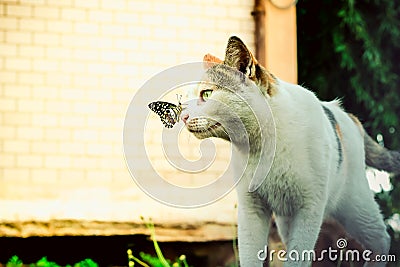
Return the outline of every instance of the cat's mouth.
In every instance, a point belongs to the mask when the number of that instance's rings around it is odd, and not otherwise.
[[[207,127],[208,128],[202,127],[188,127],[188,130],[193,133],[202,133],[214,131],[220,127],[221,127],[221,124],[218,122],[217,122],[213,124]]]

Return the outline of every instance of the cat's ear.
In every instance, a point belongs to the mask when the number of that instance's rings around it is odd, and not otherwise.
[[[203,66],[206,70],[213,66],[213,65],[218,64],[222,64],[223,62],[222,60],[215,56],[210,54],[206,54],[203,58]]]
[[[234,68],[238,70],[244,74],[258,85],[264,89],[268,96],[272,96],[276,93],[276,78],[259,64],[253,55],[243,42],[236,36],[233,36],[229,38],[225,56],[224,64]]]
[[[229,38],[225,54],[224,64],[229,66],[235,68],[250,78],[254,78],[256,74],[255,73],[255,69],[257,64],[256,60],[250,51],[243,42],[242,40],[235,36]]]

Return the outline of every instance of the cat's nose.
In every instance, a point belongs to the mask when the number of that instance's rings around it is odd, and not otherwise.
[[[182,116],[182,120],[186,125],[186,123],[189,118],[189,114],[185,114]]]

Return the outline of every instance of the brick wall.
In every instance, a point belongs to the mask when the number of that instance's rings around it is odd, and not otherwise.
[[[253,49],[253,20],[250,14],[253,3],[247,0],[224,1],[220,0],[151,0],[0,0],[0,183],[1,219],[93,218],[112,219],[130,219],[149,214],[155,217],[153,209],[141,208],[144,203],[161,208],[141,192],[132,181],[125,165],[122,143],[122,131],[126,109],[136,90],[152,75],[166,68],[180,63],[200,60],[204,54],[210,52],[222,57],[228,36],[235,34],[241,37]],[[170,172],[160,151],[153,159],[161,173]],[[172,174],[175,182],[184,181],[185,185],[195,184],[196,179]],[[226,159],[222,158],[208,180],[223,170]],[[118,211],[112,202],[125,200],[128,204]],[[127,216],[123,209],[136,207],[139,211]],[[150,147],[156,142],[154,137],[147,142]],[[193,156],[198,152],[187,152]],[[160,128],[160,121],[154,127]]]

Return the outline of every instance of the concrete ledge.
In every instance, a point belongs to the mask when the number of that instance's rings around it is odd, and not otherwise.
[[[43,237],[54,236],[101,236],[124,235],[132,235],[141,234],[150,235],[149,229],[143,224],[128,222],[85,221],[77,220],[52,220],[48,221],[38,221],[0,222],[0,237],[24,237],[39,236]],[[157,241],[164,242],[182,241],[185,242],[201,242],[212,241],[231,240],[236,237],[236,225],[212,222],[204,222],[200,223],[185,223],[155,224],[155,228]]]

